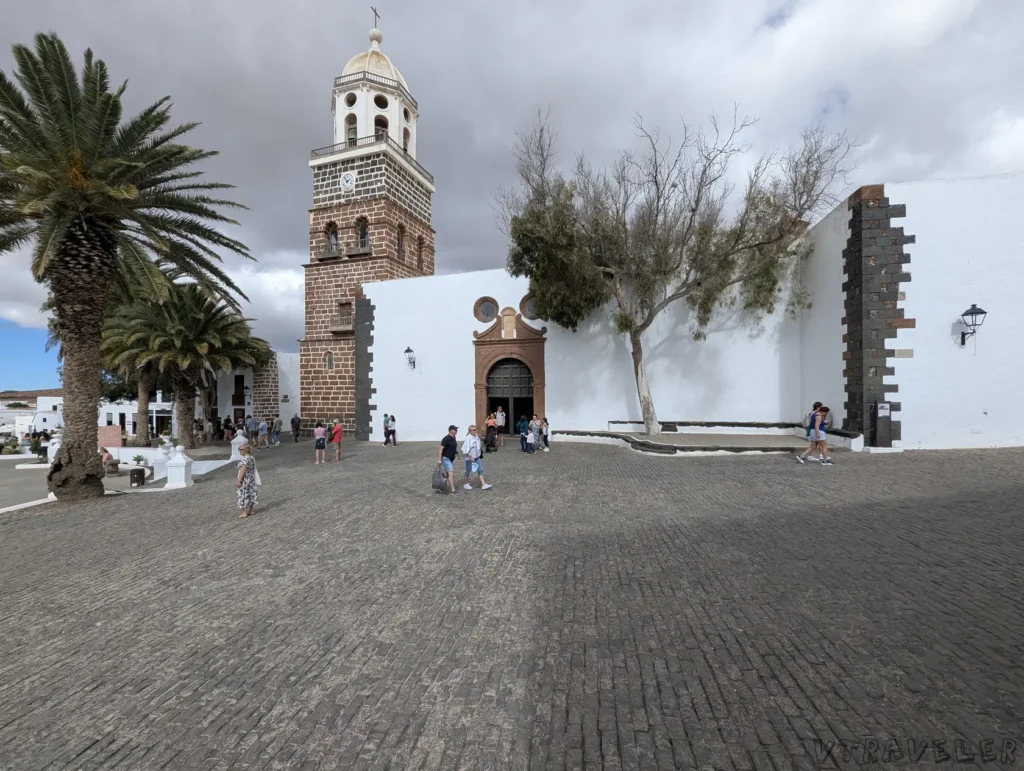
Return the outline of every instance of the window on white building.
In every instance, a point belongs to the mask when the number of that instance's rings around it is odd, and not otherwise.
[[[108,412],[107,414],[106,412],[106,425],[108,426],[112,426],[113,424],[113,414]]]

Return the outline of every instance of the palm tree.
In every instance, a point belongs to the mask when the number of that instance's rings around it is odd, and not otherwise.
[[[48,485],[58,498],[69,500],[103,494],[102,472],[97,452],[97,406],[100,394],[100,339],[110,288],[119,281],[152,286],[158,293],[165,284],[160,259],[204,285],[225,287],[242,295],[220,267],[217,248],[249,257],[246,245],[221,233],[210,224],[235,223],[217,209],[240,205],[209,194],[231,186],[202,180],[194,165],[216,154],[176,142],[198,124],[190,123],[169,129],[170,105],[166,96],[122,123],[121,97],[128,83],[111,90],[106,66],[87,49],[80,76],[56,33],[36,34],[34,51],[23,45],[13,46],[16,83],[0,70],[0,254],[30,243],[34,245],[31,269],[36,280],[47,284],[53,298],[55,324],[62,342],[65,434],[60,453],[49,474]]]
[[[227,303],[210,297],[202,288],[194,284],[174,284],[167,300],[160,305],[141,301],[124,307],[105,324],[103,348],[112,354],[111,363],[116,367],[134,366],[138,371],[150,366],[154,372],[169,375],[175,394],[179,443],[187,448],[194,447],[193,425],[197,389],[208,387],[220,373],[243,367],[257,368],[269,362],[270,348],[266,341],[252,336],[248,321]]]

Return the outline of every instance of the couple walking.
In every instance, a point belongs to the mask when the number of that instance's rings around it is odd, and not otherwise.
[[[388,415],[386,412],[383,417],[383,421],[384,441],[383,446],[388,446],[390,441],[390,446],[396,446],[397,442],[396,435],[396,426],[395,415]]]
[[[802,455],[796,456],[799,463],[804,464],[806,459],[821,460],[821,465],[826,466],[834,465],[829,455],[827,440],[827,430],[832,427],[832,417],[829,408],[820,402],[815,402],[810,413],[804,418],[804,425],[806,429],[809,445]],[[816,451],[818,456],[810,456]]]
[[[465,479],[463,490],[472,490],[471,481],[474,472],[478,475],[482,490],[490,490],[493,486],[486,483],[484,476],[484,469],[481,455],[482,445],[475,425],[470,425],[467,430],[467,435],[461,447],[461,454],[465,456]],[[458,426],[450,425],[446,436],[442,438],[438,452],[438,465],[442,466],[452,495],[458,494],[454,478],[454,464],[460,452],[457,438]]]

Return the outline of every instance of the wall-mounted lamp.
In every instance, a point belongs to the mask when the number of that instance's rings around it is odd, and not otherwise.
[[[967,329],[961,333],[961,347],[964,347],[968,338],[974,336],[976,332],[982,325],[988,313],[973,303],[969,309],[962,314],[961,317]]]
[[[415,369],[416,365],[416,358],[413,350],[409,347],[407,347],[404,352],[406,358],[408,362],[411,369]]]

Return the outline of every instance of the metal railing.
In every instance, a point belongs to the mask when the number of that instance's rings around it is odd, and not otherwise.
[[[350,314],[344,315],[335,315],[330,318],[328,327],[330,332],[343,332],[352,331],[354,327],[354,317]]]
[[[351,140],[312,150],[310,155],[311,160],[340,153],[350,149],[380,144],[389,146],[396,151],[433,185],[434,179],[432,175],[408,153],[406,149],[388,135],[382,133]]]
[[[373,249],[372,239],[368,236],[367,238],[350,240],[343,245],[332,245],[329,243],[320,245],[315,252],[316,257],[321,259],[334,257],[358,255],[371,253]]]
[[[399,81],[392,79],[367,71],[364,71],[342,76],[335,77],[334,87],[339,88],[363,81],[367,81],[373,83],[397,90],[412,107],[418,110],[418,105],[416,101],[405,87]]]

